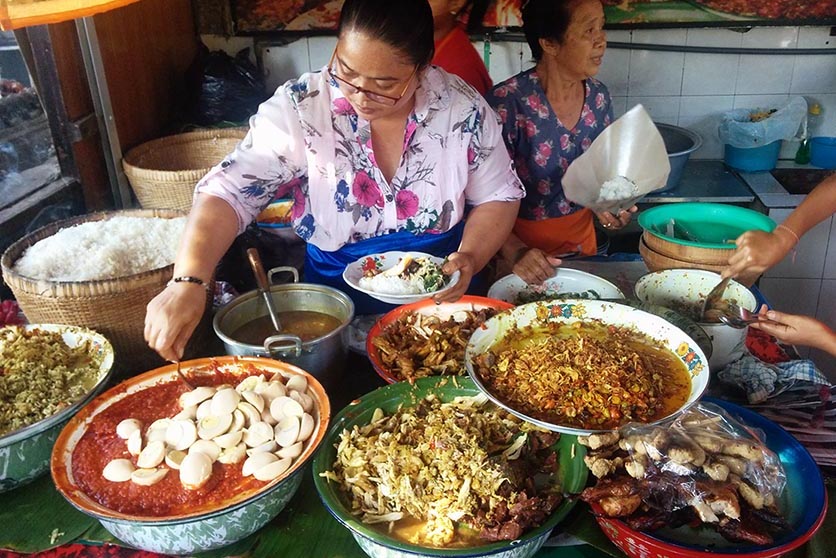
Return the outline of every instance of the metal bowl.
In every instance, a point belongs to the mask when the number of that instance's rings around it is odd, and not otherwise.
[[[693,131],[677,126],[660,123],[655,123],[664,141],[670,164],[671,170],[665,186],[656,190],[656,192],[663,192],[675,188],[679,183],[686,164],[691,154],[702,146],[703,141],[700,135]]]
[[[24,326],[29,331],[36,329],[61,332],[65,343],[71,347],[75,347],[89,340],[92,353],[102,357],[98,376],[94,385],[79,399],[72,404],[51,416],[0,437],[0,493],[19,487],[33,481],[48,470],[50,457],[55,441],[64,426],[76,412],[100,392],[111,376],[114,357],[113,349],[109,341],[103,336],[91,330],[74,326],[51,324],[35,324]]]

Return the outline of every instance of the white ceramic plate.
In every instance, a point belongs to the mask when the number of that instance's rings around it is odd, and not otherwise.
[[[538,302],[522,305],[499,314],[485,322],[470,338],[465,354],[465,362],[468,373],[477,385],[493,402],[519,417],[547,429],[568,434],[586,435],[599,430],[583,429],[538,419],[512,407],[491,392],[474,368],[473,360],[476,356],[485,352],[512,329],[554,321],[570,323],[597,319],[606,324],[631,328],[645,333],[658,341],[660,345],[672,351],[686,366],[691,376],[691,391],[686,402],[673,413],[654,422],[661,422],[695,404],[708,386],[709,374],[707,358],[699,345],[681,330],[664,319],[649,313],[619,303],[596,300],[569,299],[565,300]]]
[[[430,293],[406,294],[384,294],[369,290],[360,286],[360,281],[366,269],[375,268],[382,272],[396,265],[406,254],[414,258],[427,258],[440,266],[445,262],[442,258],[419,252],[390,251],[383,253],[366,256],[348,265],[343,273],[343,277],[347,284],[355,289],[383,302],[399,305],[413,303],[449,290],[457,284],[460,278],[460,272],[457,271],[447,278],[443,288]]]
[[[626,298],[621,290],[612,283],[598,276],[585,272],[569,268],[557,267],[554,276],[548,279],[541,285],[528,285],[521,278],[514,274],[507,275],[494,283],[488,291],[488,297],[506,301],[515,304],[522,304],[539,300],[562,298],[601,299],[621,299]]]

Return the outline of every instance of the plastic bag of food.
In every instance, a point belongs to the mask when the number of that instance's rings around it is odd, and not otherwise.
[[[722,142],[738,148],[751,148],[764,146],[776,141],[789,139],[795,136],[803,119],[807,112],[807,102],[802,96],[795,96],[785,105],[777,108],[765,107],[753,109],[749,108],[737,109],[724,113],[719,127],[719,136]]]
[[[644,107],[638,104],[608,127],[595,139],[586,152],[570,164],[561,182],[567,199],[597,212],[609,211],[615,214],[630,207],[646,194],[664,186],[670,173],[670,161],[661,135]]]
[[[579,437],[579,442],[589,447],[585,462],[600,482],[583,497],[588,501],[595,497],[606,515],[613,517],[652,516],[654,511],[670,513],[686,509],[704,524],[713,524],[722,530],[729,520],[738,520],[753,513],[776,518],[776,524],[781,521],[777,503],[786,483],[786,476],[778,456],[763,444],[761,433],[738,422],[716,404],[700,403],[667,424],[647,425],[631,424],[614,433]],[[621,496],[633,493],[632,500],[627,501]]]

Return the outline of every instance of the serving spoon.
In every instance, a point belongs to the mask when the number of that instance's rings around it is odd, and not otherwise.
[[[719,304],[722,300],[722,296],[731,278],[730,276],[721,280],[709,293],[705,299],[700,312],[701,321],[705,321],[709,318],[705,315],[713,310],[724,311],[728,303]]]
[[[258,289],[263,298],[265,303],[274,328],[278,332],[282,332],[282,326],[275,308],[270,290],[270,285],[258,252],[257,248],[248,248],[247,255],[257,282]]]
[[[778,324],[778,322],[770,320],[755,313],[734,303],[728,303],[727,313],[719,316],[720,321],[736,329],[742,329],[755,322]]]
[[[194,390],[195,386],[188,380],[184,374],[181,369],[181,361],[178,359],[176,362],[176,371],[180,379],[190,390]]]

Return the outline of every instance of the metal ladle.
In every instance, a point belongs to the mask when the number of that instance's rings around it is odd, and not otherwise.
[[[282,327],[277,312],[274,306],[270,290],[270,285],[258,252],[256,248],[249,248],[247,251],[248,258],[256,279],[258,289],[264,300],[273,325],[277,332],[282,332]]]

